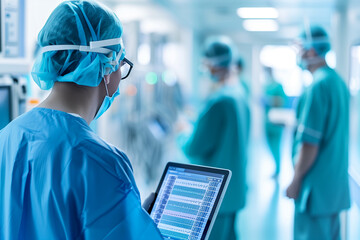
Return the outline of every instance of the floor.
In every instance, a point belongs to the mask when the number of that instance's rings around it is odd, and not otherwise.
[[[282,160],[280,176],[276,179],[272,177],[274,170],[274,164],[266,144],[264,141],[253,141],[251,147],[247,171],[248,187],[247,205],[238,215],[237,221],[238,233],[241,239],[253,239],[262,240],[260,239],[272,240],[291,239],[292,235],[293,213],[294,209],[293,202],[285,196],[285,190],[291,179],[293,171],[290,159],[290,152],[285,150],[282,154]],[[283,149],[290,149],[290,146],[284,146]],[[284,139],[284,143],[289,142]]]

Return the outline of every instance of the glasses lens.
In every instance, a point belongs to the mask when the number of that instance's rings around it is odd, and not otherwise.
[[[129,74],[130,69],[130,65],[128,63],[124,63],[120,68],[121,68],[121,72],[122,78],[126,78]]]
[[[133,63],[127,59],[125,57],[121,63],[120,70],[121,68],[122,79],[124,79],[128,77],[132,69],[133,65]]]

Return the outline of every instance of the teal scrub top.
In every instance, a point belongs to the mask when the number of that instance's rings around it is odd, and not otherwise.
[[[59,111],[41,108],[36,108],[14,120],[0,132],[0,239],[145,239],[162,239],[161,235],[153,221],[141,206],[139,191],[136,186],[130,161],[124,153],[100,139],[89,127],[83,118]]]
[[[269,111],[273,108],[280,108],[284,106],[286,102],[287,97],[283,89],[282,85],[274,80],[273,80],[264,86],[264,98],[265,122],[265,126],[267,131],[271,133],[271,132],[278,133],[282,131],[283,127],[280,125],[272,123],[269,119],[268,115]]]
[[[282,85],[274,80],[272,80],[272,81],[265,85],[264,90],[265,104],[265,108],[267,111],[274,107],[282,107],[285,105],[286,99],[286,95],[283,89]]]
[[[234,212],[244,207],[247,187],[246,182],[246,168],[250,118],[249,108],[240,88],[223,87],[211,96],[208,100],[205,107],[195,125],[194,132],[187,140],[183,147],[184,153],[191,159],[193,163],[228,169],[232,170],[232,177],[221,207],[220,213],[227,213]]]
[[[349,92],[345,83],[339,75],[332,69],[328,67],[323,67],[314,72],[312,85],[305,91],[298,106],[297,112],[298,126],[295,135],[293,150],[294,150],[294,165],[296,162],[302,142],[318,146],[318,154],[313,165],[303,180],[299,197],[295,202],[300,212],[307,212],[312,215],[330,215],[341,211],[350,207],[350,201],[348,177],[348,156],[349,134]]]

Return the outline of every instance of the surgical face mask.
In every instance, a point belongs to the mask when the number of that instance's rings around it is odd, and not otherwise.
[[[215,82],[219,82],[221,78],[222,75],[221,74],[213,73],[215,74],[210,74],[210,77],[211,81]]]
[[[306,57],[304,57],[307,50],[302,50],[304,51],[297,55],[297,57],[296,61],[298,66],[303,70],[308,70],[309,68],[310,67],[320,63],[325,60],[324,59],[324,58],[320,56]]]
[[[308,63],[306,56],[305,58],[307,51],[308,51],[311,49],[306,46],[302,46],[299,48],[299,52],[297,54],[296,59],[296,63],[298,67],[302,70],[307,70],[307,69],[309,65],[309,61]]]
[[[297,65],[303,70],[308,70],[310,67],[320,63],[325,60],[321,57],[312,57],[304,59],[305,58],[297,57]]]
[[[210,79],[213,82],[218,82],[220,79],[220,77],[212,74],[210,70],[208,69],[210,68],[205,67],[203,70],[202,75],[203,73],[203,75],[206,79]]]
[[[94,119],[95,120],[96,120],[106,112],[109,108],[113,102],[116,97],[120,94],[119,87],[119,85],[115,93],[110,97],[108,91],[107,84],[104,82],[106,90],[107,95],[105,97]]]
[[[228,69],[224,67],[219,68],[217,67],[213,67],[213,69],[209,71],[210,73],[210,79],[214,82],[219,82],[224,79],[228,78],[230,73],[230,69]]]
[[[296,59],[296,63],[301,69],[302,70],[307,70],[307,69],[309,65],[307,61],[308,60],[303,59],[301,55],[298,55]]]

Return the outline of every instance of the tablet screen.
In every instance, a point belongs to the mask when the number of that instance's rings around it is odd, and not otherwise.
[[[217,203],[219,202],[219,196],[220,192],[224,187],[226,179],[229,176],[225,173],[217,172],[201,171],[201,168],[186,168],[192,165],[175,166],[170,164],[166,169],[157,191],[157,197],[151,212],[151,216],[157,225],[164,238],[175,240],[190,239],[199,240],[204,238]]]

